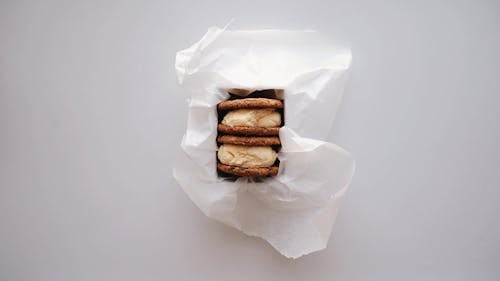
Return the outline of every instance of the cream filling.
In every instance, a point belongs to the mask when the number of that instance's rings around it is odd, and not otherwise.
[[[275,109],[236,109],[238,110],[229,111],[224,117],[221,123],[232,127],[236,126],[255,127],[279,127],[281,124],[281,116],[279,112]]]
[[[217,155],[220,162],[227,165],[247,168],[262,167],[269,167],[273,165],[277,157],[277,153],[269,146],[247,146],[228,144],[224,144],[219,147]]]

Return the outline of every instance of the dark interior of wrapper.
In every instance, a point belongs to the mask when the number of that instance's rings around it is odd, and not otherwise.
[[[278,99],[281,93],[282,95],[283,91],[284,90],[278,89],[269,89],[254,91],[249,94],[246,93],[250,92],[248,90],[236,89],[230,89],[226,91],[232,96],[228,99],[230,100],[246,98],[261,98]]]
[[[229,100],[234,100],[250,98],[257,98],[278,99],[283,96],[283,90],[279,89],[272,89],[260,90],[252,92],[248,90],[242,89],[228,89],[227,91],[230,95]],[[233,181],[240,177],[240,176],[227,173],[217,169],[218,176]],[[222,124],[221,123],[224,117],[230,110],[218,110],[218,124]],[[281,123],[280,127],[284,125],[284,108],[280,108],[276,110],[281,114]],[[271,148],[277,152],[281,149],[281,145],[272,145]],[[279,166],[280,161],[277,158],[273,165],[274,166]],[[255,179],[253,180],[259,181],[259,177],[251,177]],[[216,154],[216,160],[218,163],[220,162]],[[220,147],[221,143],[217,142],[217,146]],[[223,135],[218,132],[218,136]]]

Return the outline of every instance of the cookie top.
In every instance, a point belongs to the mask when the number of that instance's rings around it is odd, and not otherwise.
[[[259,98],[244,98],[242,99],[230,100],[222,102],[218,104],[218,110],[230,110],[234,109],[257,108],[283,108],[283,101],[277,99]]]
[[[250,146],[262,146],[281,145],[279,137],[273,136],[259,137],[243,136],[227,135],[224,135],[217,137],[217,142],[226,144],[230,144]]]
[[[254,127],[234,126],[230,126],[223,124],[218,124],[218,132],[232,135],[255,136],[278,136],[280,127],[270,127],[266,128],[262,127]]]
[[[234,166],[229,166],[218,162],[217,167],[222,172],[238,176],[257,177],[273,176],[277,175],[279,170],[278,166],[267,167],[251,168],[246,168]]]

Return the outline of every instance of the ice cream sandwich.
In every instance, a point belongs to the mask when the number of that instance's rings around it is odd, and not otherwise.
[[[218,130],[220,133],[240,135],[250,135],[261,136],[278,135],[282,120],[281,112],[279,110],[283,108],[283,102],[277,99],[261,98],[244,98],[242,99],[230,100],[219,103],[218,108],[219,112],[226,112],[221,122],[218,126]]]
[[[279,129],[282,124],[282,115],[283,103],[280,99],[262,98],[240,98],[219,103],[217,108],[222,121],[218,125],[218,134],[217,141],[220,145],[217,154],[218,163],[217,167],[220,172],[236,176],[260,177],[277,175],[279,162],[277,159],[277,151],[280,145],[279,133]]]

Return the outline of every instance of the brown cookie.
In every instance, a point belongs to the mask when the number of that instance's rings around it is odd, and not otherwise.
[[[243,136],[227,135],[217,136],[217,142],[221,143],[230,144],[250,146],[262,146],[281,145],[279,137],[257,137]]]
[[[217,167],[220,171],[230,174],[238,176],[257,177],[274,176],[278,174],[279,167],[277,166],[268,167],[250,168],[246,168],[234,166],[229,166],[218,162]]]
[[[228,88],[228,93],[234,95],[241,96],[245,96],[249,95],[252,91],[247,89],[233,88],[229,89]]]
[[[225,101],[218,104],[218,110],[232,110],[236,109],[259,108],[283,108],[283,101],[277,99],[259,98],[246,98],[242,99],[231,100]]]
[[[256,127],[234,126],[230,126],[223,124],[218,124],[218,128],[217,128],[220,133],[223,133],[237,135],[245,135],[264,136],[268,136],[279,135],[279,131],[280,127]]]

